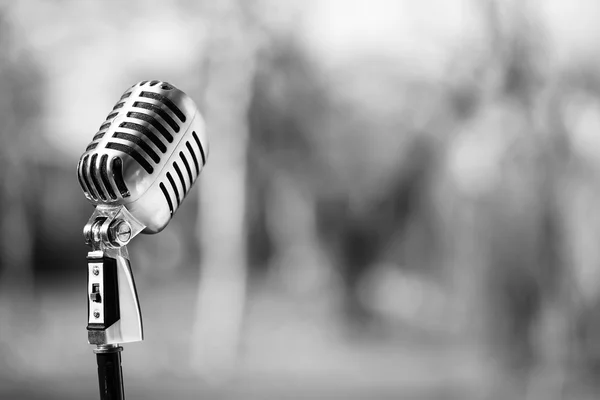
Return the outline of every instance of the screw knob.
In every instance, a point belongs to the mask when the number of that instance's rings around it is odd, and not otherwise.
[[[127,221],[119,219],[114,221],[110,226],[108,231],[109,235],[109,239],[113,245],[118,246],[123,246],[127,244],[130,240],[132,236],[132,227]]]

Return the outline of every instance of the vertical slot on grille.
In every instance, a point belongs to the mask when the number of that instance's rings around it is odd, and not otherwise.
[[[106,197],[103,190],[102,191],[102,186],[98,180],[97,175],[97,159],[98,155],[94,154],[91,159],[90,162],[90,174],[92,182],[100,198],[105,201]]]
[[[123,168],[122,161],[120,157],[114,157],[112,161],[112,172],[114,181],[120,193],[123,198],[130,196],[130,193],[124,181],[123,176]]]
[[[167,191],[163,183],[160,183],[159,186],[168,204],[169,208],[171,214],[173,214],[173,205],[168,192]]]
[[[199,168],[199,166],[197,158],[193,149],[189,142],[186,142],[186,146],[190,153],[192,157],[196,170],[196,176],[198,176],[200,171]]]
[[[193,130],[192,135],[197,144],[201,154],[202,160],[202,165],[204,166],[206,162],[205,155],[202,145],[195,131],[194,132]]]
[[[85,193],[88,193],[89,191],[83,179],[82,168],[83,163],[83,159],[80,159],[79,163],[78,161],[77,171],[78,173],[77,174],[79,183],[82,189]]]
[[[94,191],[88,178],[88,172],[87,174],[88,169],[89,155],[86,155],[83,160],[81,171],[82,176],[87,188],[87,192],[95,201],[97,198],[95,195]]]
[[[185,167],[189,178],[190,186],[194,183],[192,172],[190,168],[189,164],[183,152],[184,151],[180,151],[179,155]]]
[[[177,189],[177,187],[169,171],[166,175],[172,187],[176,198],[177,204],[178,208],[180,204],[180,198],[179,193]]]
[[[111,185],[108,174],[108,155],[104,154],[101,158],[100,163],[100,173],[101,179],[106,190],[108,194],[111,199],[116,200],[117,197]]]
[[[174,160],[173,165],[173,166],[179,178],[182,185],[183,191],[183,195],[184,197],[187,192],[187,190],[184,178],[182,173],[177,163]],[[190,184],[191,186],[191,181]]]

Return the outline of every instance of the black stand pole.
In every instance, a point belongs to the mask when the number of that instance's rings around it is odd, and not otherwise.
[[[124,400],[124,394],[121,361],[121,352],[123,348],[119,346],[102,346],[94,350],[97,356],[98,374],[100,394],[100,400]]]

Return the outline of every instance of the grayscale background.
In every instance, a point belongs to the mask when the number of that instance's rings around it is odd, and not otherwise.
[[[86,251],[81,230],[93,210],[80,189],[75,172],[77,161],[116,100],[132,83],[155,79],[169,82],[191,95],[204,115],[211,144],[207,168],[169,226],[159,235],[137,237],[129,247],[144,319],[146,341],[125,346],[123,361],[126,399],[342,399],[511,400],[595,399],[600,395],[600,3],[596,0],[390,0],[0,1],[0,399],[98,399],[95,357],[86,336]]]

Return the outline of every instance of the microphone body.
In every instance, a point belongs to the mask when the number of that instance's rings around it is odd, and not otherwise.
[[[164,229],[178,209],[205,165],[208,154],[208,143],[203,120],[193,100],[183,92],[168,83],[155,80],[139,82],[127,89],[108,115],[80,158],[77,168],[78,180],[87,199],[96,207],[84,229],[84,237],[91,250],[88,254],[88,342],[100,346],[116,346],[121,343],[143,340],[141,312],[126,245],[139,233],[157,233]]]

